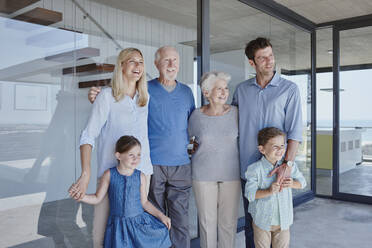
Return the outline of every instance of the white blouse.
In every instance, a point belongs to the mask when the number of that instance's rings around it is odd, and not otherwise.
[[[128,95],[118,102],[112,95],[112,88],[104,88],[98,95],[93,105],[93,109],[87,124],[81,135],[80,142],[80,146],[84,144],[89,144],[94,147],[96,138],[98,137],[97,153],[98,171],[98,179],[102,176],[104,171],[117,165],[118,161],[114,155],[116,142],[122,135],[131,135],[137,138],[141,143],[141,161],[137,169],[147,175],[151,175],[153,172],[150,156],[147,121],[148,117],[148,103],[144,106],[140,108],[137,104],[138,94],[132,99]]]

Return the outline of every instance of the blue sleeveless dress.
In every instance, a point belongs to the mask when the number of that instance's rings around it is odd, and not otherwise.
[[[140,185],[141,181],[140,176],[141,172],[137,170],[130,176],[125,176],[120,174],[116,167],[110,168],[110,183],[108,192],[110,208],[110,213],[106,229],[104,243],[104,248],[167,248],[171,246],[168,230],[164,224],[155,217],[145,212],[142,206],[140,198]]]

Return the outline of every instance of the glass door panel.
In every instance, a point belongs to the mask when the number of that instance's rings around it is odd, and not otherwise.
[[[372,108],[371,110],[372,101],[371,97],[372,87],[372,27],[363,27],[365,28],[352,29],[340,31],[340,78],[339,82],[340,86],[339,92],[340,102],[339,156],[339,166],[338,170],[339,178],[339,193],[344,193],[365,196],[372,196]]]

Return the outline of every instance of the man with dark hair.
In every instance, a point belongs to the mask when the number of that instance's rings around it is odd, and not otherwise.
[[[274,71],[275,67],[275,60],[270,41],[265,38],[260,37],[249,42],[246,47],[245,52],[250,64],[256,71],[256,77],[247,80],[241,83],[236,89],[234,95],[232,104],[239,107],[239,137],[240,159],[242,190],[244,195],[246,180],[245,175],[248,165],[259,160],[261,155],[258,149],[257,136],[258,131],[266,127],[276,127],[284,131],[287,137],[287,148],[282,165],[276,168],[271,174],[277,173],[277,181],[280,184],[286,176],[290,174],[291,167],[295,158],[299,144],[302,139],[302,118],[300,96],[297,85],[290,81],[280,77],[279,73]],[[245,213],[245,229],[246,247],[254,247],[252,223],[252,217],[248,211],[249,201],[244,197],[243,198]]]
[[[245,52],[246,55],[249,60],[253,60],[254,62],[254,57],[257,50],[266,48],[267,47],[271,47],[272,49],[272,46],[269,39],[264,38],[260,37],[256,39],[251,41],[246,45]]]

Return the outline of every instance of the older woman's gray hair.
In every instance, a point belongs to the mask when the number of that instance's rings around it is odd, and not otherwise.
[[[231,80],[231,76],[227,73],[215,71],[211,71],[211,72],[204,73],[204,74],[201,79],[200,84],[202,91],[210,91],[214,88],[215,84],[218,80],[223,80],[227,82],[227,83]]]

